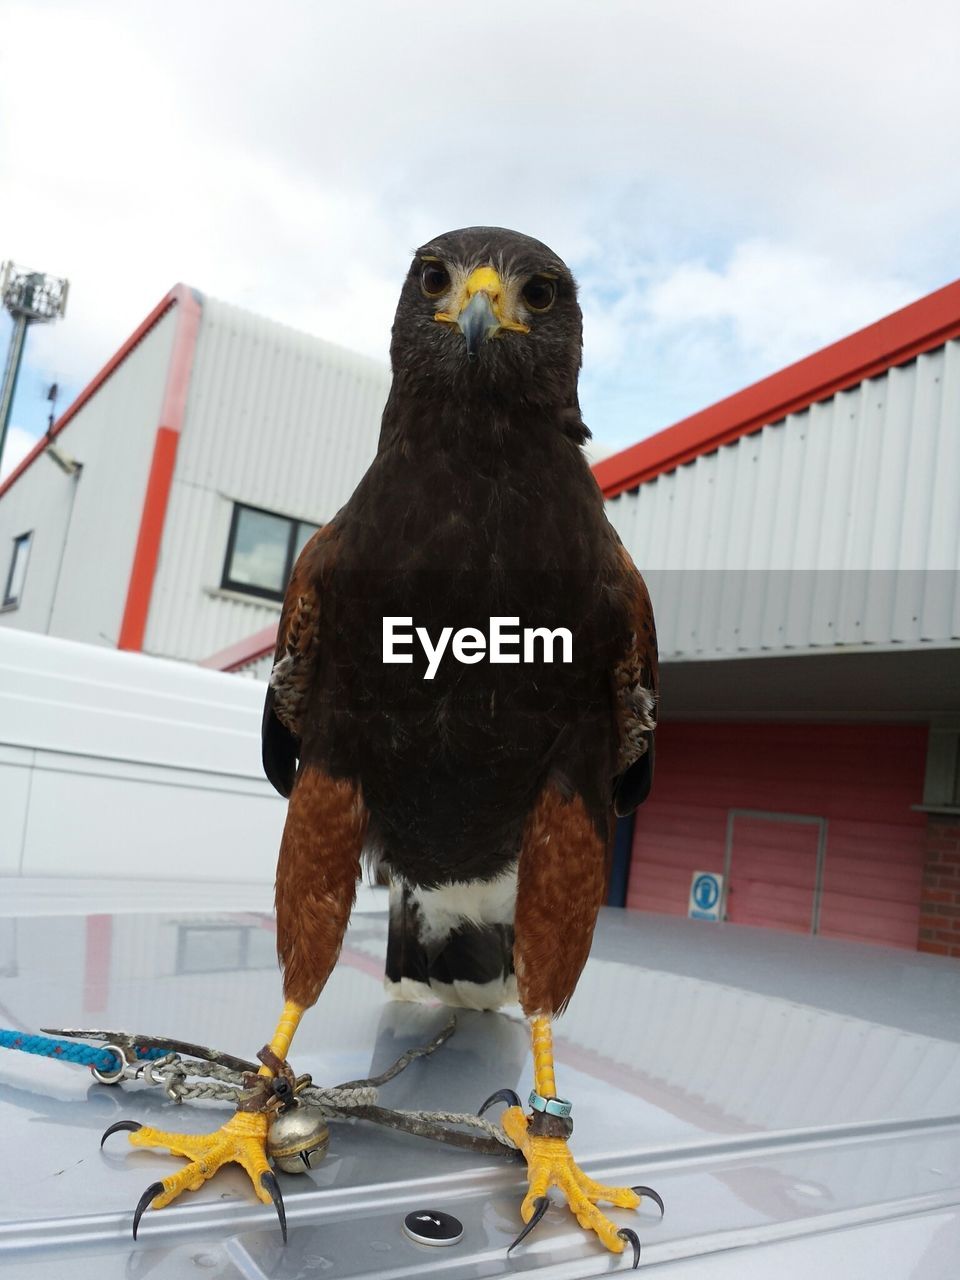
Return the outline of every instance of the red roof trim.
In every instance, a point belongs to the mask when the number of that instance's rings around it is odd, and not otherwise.
[[[278,622],[273,624],[247,637],[200,661],[198,665],[226,672],[235,671],[275,651],[278,626]]]
[[[144,495],[141,517],[117,648],[138,651],[142,649],[160,554],[168,503],[173,481],[179,437],[182,428],[201,315],[201,307],[196,295],[183,285],[176,285],[170,295],[178,305],[178,314],[151,466]]]
[[[179,431],[161,425],[156,432],[154,450],[145,492],[140,524],[133,560],[117,647],[122,650],[140,651],[142,647],[166,515],[166,511],[175,468]]]
[[[909,360],[960,335],[960,279],[906,307],[638,443],[594,465],[593,472],[607,499],[788,415]]]
[[[192,300],[191,291],[182,285],[176,285],[157,305],[70,405],[47,433],[39,439],[37,443],[0,486],[0,498],[43,452],[49,442],[58,436],[82,408],[97,392],[147,334],[172,307],[188,297]]]

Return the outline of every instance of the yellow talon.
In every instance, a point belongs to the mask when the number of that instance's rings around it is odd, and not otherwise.
[[[271,1204],[273,1197],[261,1183],[262,1174],[271,1172],[265,1149],[268,1120],[265,1114],[237,1112],[221,1129],[211,1134],[176,1134],[146,1126],[129,1134],[129,1142],[136,1147],[161,1148],[188,1159],[191,1163],[163,1180],[163,1191],[152,1202],[154,1208],[164,1208],[186,1190],[196,1190],[225,1164],[233,1162],[240,1164],[251,1178],[258,1198],[264,1203]]]
[[[101,1143],[112,1133],[122,1129],[130,1131],[129,1143],[139,1147],[162,1148],[188,1159],[189,1163],[177,1172],[149,1186],[136,1206],[133,1219],[133,1237],[136,1241],[141,1217],[148,1206],[158,1209],[164,1208],[186,1190],[196,1190],[226,1163],[239,1163],[249,1175],[258,1198],[265,1203],[273,1203],[276,1209],[284,1243],[287,1239],[286,1215],[280,1188],[266,1156],[267,1117],[263,1113],[237,1112],[221,1129],[212,1134],[193,1135],[171,1133],[125,1120],[108,1127]]]
[[[549,1101],[557,1102],[550,1017],[539,1015],[530,1019],[534,1072],[534,1093],[541,1099],[536,1117],[528,1117],[518,1105],[509,1106],[501,1116],[501,1127],[519,1149],[527,1162],[528,1191],[521,1205],[521,1217],[526,1225],[511,1245],[508,1253],[522,1241],[543,1217],[548,1205],[547,1190],[553,1185],[562,1191],[572,1212],[581,1226],[594,1232],[609,1251],[622,1254],[628,1242],[633,1248],[635,1269],[639,1263],[641,1245],[636,1232],[629,1228],[619,1228],[597,1208],[597,1202],[603,1201],[620,1208],[635,1209],[641,1204],[642,1194],[651,1196],[663,1212],[663,1203],[659,1195],[649,1187],[609,1187],[594,1181],[578,1167],[564,1136],[544,1136],[545,1122],[550,1114],[564,1121],[566,1114],[557,1110],[549,1111]],[[509,1101],[512,1090],[502,1090],[484,1103],[484,1109],[495,1100]],[[569,1123],[558,1130],[569,1135]],[[546,1106],[549,1115],[540,1114]]]
[[[133,1221],[133,1237],[136,1241],[140,1219],[148,1206],[159,1209],[168,1205],[186,1190],[196,1191],[226,1163],[239,1163],[250,1178],[257,1196],[265,1204],[274,1203],[285,1243],[287,1239],[285,1210],[278,1182],[267,1158],[266,1147],[269,1119],[264,1110],[239,1110],[220,1129],[211,1134],[184,1134],[168,1132],[129,1120],[121,1120],[109,1126],[101,1138],[101,1147],[110,1135],[121,1130],[129,1132],[129,1142],[135,1147],[164,1149],[190,1161],[187,1165],[168,1177],[149,1186],[136,1206]],[[291,1041],[304,1012],[304,1007],[287,999],[268,1052],[261,1055],[264,1064],[258,1073],[263,1106],[268,1099],[269,1086],[264,1082],[274,1076],[274,1068],[287,1070],[285,1060]],[[247,1104],[251,1105],[257,1094],[247,1094]]]
[[[521,1217],[526,1224],[534,1215],[537,1202],[553,1185],[562,1191],[572,1212],[581,1226],[595,1232],[609,1251],[623,1253],[626,1241],[619,1233],[621,1229],[596,1207],[596,1201],[601,1200],[622,1208],[637,1208],[642,1198],[629,1188],[612,1188],[595,1182],[578,1167],[565,1139],[531,1136],[528,1119],[520,1107],[510,1107],[501,1116],[501,1125],[505,1132],[517,1145],[527,1161],[528,1191],[521,1206]]]

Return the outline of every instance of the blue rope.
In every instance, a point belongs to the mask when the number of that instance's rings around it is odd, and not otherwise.
[[[16,1049],[23,1052],[96,1068],[105,1073],[113,1072],[121,1065],[115,1053],[107,1048],[96,1048],[78,1041],[55,1038],[4,1029],[0,1029],[0,1048]],[[141,1059],[155,1059],[165,1056],[168,1051],[163,1049],[144,1049],[136,1048],[136,1056]]]

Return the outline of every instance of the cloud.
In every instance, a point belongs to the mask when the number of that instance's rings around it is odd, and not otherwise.
[[[913,300],[917,290],[904,280],[884,275],[868,275],[822,253],[761,241],[750,241],[737,246],[726,264],[717,269],[700,262],[684,262],[650,286],[643,303],[652,324],[664,332],[724,338],[772,368],[788,363],[873,321]]]
[[[621,448],[708,405],[914,300],[921,291],[906,278],[859,269],[844,259],[785,243],[749,239],[736,245],[714,266],[699,258],[675,262],[646,259],[618,262],[612,278],[603,272],[587,277],[582,293],[585,316],[585,370],[581,397],[586,417],[608,449]]]
[[[2,459],[0,463],[0,481],[6,478],[19,464],[37,442],[37,437],[29,432],[18,426],[11,424],[8,429]]]
[[[960,212],[960,166],[943,165],[946,123],[960,112],[954,50],[960,40],[960,9],[944,0],[922,0],[908,24],[894,0],[814,0],[789,10],[757,0],[690,6],[628,0],[502,0],[438,10],[434,0],[368,0],[355,6],[276,0],[267,13],[251,0],[170,0],[162,9],[136,0],[89,0],[84,6],[33,0],[6,5],[0,65],[0,171],[4,254],[72,280],[67,320],[32,332],[27,360],[43,379],[83,385],[176,280],[383,358],[395,300],[411,248],[446,228],[479,222],[515,226],[547,241],[570,261],[583,284],[588,371],[583,390],[593,428],[611,438],[677,417],[692,397],[833,337],[956,275],[955,228]],[[44,49],[44,93],[36,93],[35,68],[22,49]]]

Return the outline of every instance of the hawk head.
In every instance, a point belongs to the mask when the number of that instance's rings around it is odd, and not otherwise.
[[[407,395],[464,402],[508,400],[514,403],[569,409],[577,406],[577,383],[582,351],[582,319],[573,276],[563,261],[542,242],[503,228],[475,227],[449,232],[428,242],[416,252],[401,293],[392,332],[391,357],[395,382]]]

